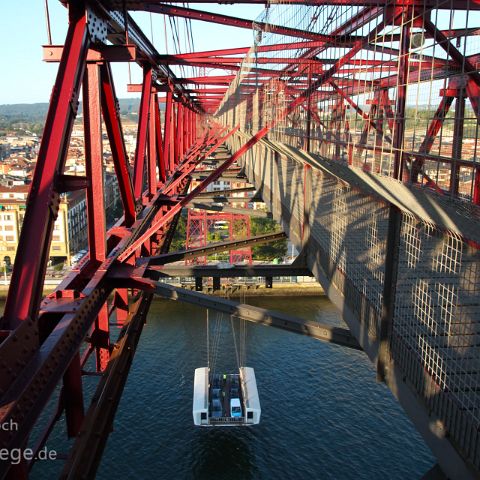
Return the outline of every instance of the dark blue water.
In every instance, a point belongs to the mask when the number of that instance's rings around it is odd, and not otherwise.
[[[255,368],[262,409],[261,424],[255,427],[215,428],[194,428],[191,411],[194,368],[206,365],[206,310],[187,305],[159,300],[153,304],[131,371],[97,477],[101,479],[123,478],[156,479],[402,479],[420,478],[434,463],[433,457],[386,387],[376,382],[374,369],[364,354],[273,328],[249,324],[247,335],[247,365]],[[248,299],[249,303],[280,310],[325,323],[339,324],[340,320],[333,306],[324,298],[294,298]],[[220,330],[222,343],[217,360],[218,369],[227,371],[236,367],[230,321],[226,320]],[[52,478],[53,465],[39,464],[34,470],[34,478]]]

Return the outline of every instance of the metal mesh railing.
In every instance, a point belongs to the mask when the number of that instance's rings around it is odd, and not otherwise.
[[[480,254],[475,244],[456,233],[440,228],[405,211],[402,215],[394,313],[390,335],[389,354],[409,384],[424,401],[428,411],[438,416],[448,431],[451,439],[470,461],[478,467],[480,463],[478,430],[480,418]],[[384,289],[385,266],[389,212],[388,205],[377,198],[362,192],[315,168],[312,174],[312,190],[310,224],[309,257],[342,296],[344,304],[357,319],[362,332],[366,332],[372,343],[378,341]],[[260,145],[244,160],[250,181],[267,194],[263,196],[277,221],[281,222],[291,238],[300,246],[299,227],[303,223],[288,206],[284,190],[275,183],[278,179],[278,165],[275,152]],[[303,183],[290,183],[289,196],[303,197]],[[297,163],[298,159],[291,157],[289,162]]]
[[[217,112],[217,118],[229,126],[240,124],[242,130],[231,142],[233,151],[263,127],[270,128],[265,141],[255,146],[242,160],[250,180],[263,192],[264,200],[296,244],[301,246],[305,208],[309,211],[310,233],[310,258],[342,296],[344,302],[373,341],[378,339],[383,302],[389,209],[388,202],[359,187],[367,175],[385,190],[396,189],[397,206],[402,210],[398,267],[389,352],[407,382],[445,426],[453,443],[474,466],[480,467],[480,370],[480,312],[478,230],[480,195],[479,131],[480,121],[480,5],[474,1],[428,0],[416,6],[408,2],[380,2],[362,7],[347,5],[340,6],[270,5],[257,21],[255,42]],[[356,173],[357,185],[345,183],[319,169],[312,169],[311,199],[306,196],[301,149],[309,151],[320,163],[341,165]],[[404,205],[400,196],[408,191],[398,182],[435,191],[417,207]],[[292,27],[291,35],[275,33],[278,25]],[[270,27],[261,29],[262,21]]]
[[[480,103],[480,41],[477,34],[480,26],[480,15],[477,2],[462,2],[461,8],[452,0],[436,0],[414,7],[400,1],[382,2],[365,7],[345,5],[341,6],[270,5],[257,21],[255,42],[217,112],[217,116],[228,125],[240,124],[242,131],[254,133],[267,124],[271,127],[268,138],[306,149],[325,157],[357,166],[380,175],[393,175],[409,183],[426,186],[479,203],[479,187],[480,165],[478,159]],[[278,24],[293,29],[291,35],[275,33]],[[313,85],[313,90],[294,109],[290,106]],[[270,26],[261,30],[259,26],[264,23]]]
[[[441,418],[456,443],[474,463],[478,466],[478,430],[480,426],[480,323],[479,252],[458,236],[450,232],[442,232],[408,214],[404,214],[401,236],[400,261],[396,291],[395,312],[392,325],[391,344],[391,354],[408,379],[432,411]]]

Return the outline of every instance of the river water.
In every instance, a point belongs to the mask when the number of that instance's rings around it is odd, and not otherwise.
[[[262,410],[261,424],[253,427],[217,428],[194,428],[191,414],[194,369],[207,364],[206,310],[193,306],[160,300],[153,303],[125,389],[97,477],[101,479],[246,479],[419,479],[434,463],[434,458],[387,388],[375,382],[375,371],[365,354],[269,327],[247,324],[247,365],[255,369]],[[249,298],[247,303],[279,310],[319,322],[340,325],[341,321],[333,305],[324,297]],[[215,314],[210,312],[210,334],[219,340],[216,361],[218,371],[235,371],[236,360],[230,319],[226,319],[214,330]],[[62,461],[36,463],[32,478],[53,478],[62,465]],[[62,449],[65,428],[61,424],[52,435],[49,447]]]

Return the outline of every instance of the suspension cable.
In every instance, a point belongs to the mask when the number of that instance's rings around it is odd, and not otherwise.
[[[154,43],[153,26],[153,24],[152,14],[150,11],[150,24],[151,36],[151,40],[152,46]]]
[[[207,309],[206,314],[206,321],[207,339],[207,367],[210,368],[210,353],[209,334],[209,309]]]
[[[52,45],[52,38],[51,31],[50,18],[49,11],[48,0],[45,0],[45,13],[46,25],[47,33],[48,45]]]
[[[237,365],[238,370],[240,367],[240,356],[239,349],[237,346],[236,336],[235,332],[234,323],[234,316],[232,315],[230,316],[232,333],[234,344],[235,353]]]

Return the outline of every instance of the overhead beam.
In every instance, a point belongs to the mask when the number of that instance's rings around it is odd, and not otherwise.
[[[343,6],[347,5],[354,6],[374,6],[374,7],[391,5],[391,0],[386,0],[382,1],[376,0],[348,0],[348,3],[344,0],[287,0],[269,0],[268,4],[287,4],[315,6],[324,5],[334,5]],[[475,2],[467,0],[445,0],[441,1],[435,0],[422,0],[421,5],[429,8],[450,9],[480,9],[479,5]],[[147,10],[157,3],[153,0],[149,0],[142,2],[135,0],[129,0],[124,2],[123,0],[115,0],[108,3],[115,3],[120,8],[126,5],[128,9]],[[229,1],[228,4],[258,4],[265,5],[265,0],[237,0],[233,1]],[[395,6],[404,7],[412,5],[412,0],[395,0]],[[213,2],[210,0],[194,0],[188,3],[197,3],[201,4],[208,3],[215,3],[223,5],[228,2],[222,1]]]
[[[275,233],[252,237],[245,239],[219,243],[213,244],[207,247],[202,247],[193,249],[174,252],[152,257],[146,257],[140,258],[137,262],[137,264],[150,266],[155,265],[162,265],[189,258],[193,258],[218,252],[235,249],[248,246],[265,244],[285,239],[287,235],[283,232]]]
[[[213,85],[217,84],[222,85],[230,85],[231,81],[235,78],[235,75],[219,75],[215,76],[204,76],[198,77],[178,78],[177,82],[181,84],[202,84]]]
[[[262,264],[260,265],[232,265],[226,268],[216,265],[186,266],[188,265],[170,265],[151,267],[145,272],[148,277],[148,271],[154,271],[155,275],[160,275],[160,277],[214,277],[218,278],[253,277],[268,277],[291,276],[313,276],[308,268],[291,264],[289,265]]]
[[[96,13],[101,18],[106,20],[110,32],[109,39],[114,45],[125,45],[125,32],[127,32],[129,45],[136,47],[136,62],[143,68],[148,63],[154,69],[159,82],[171,85],[180,101],[193,110],[201,112],[201,108],[189,96],[185,91],[183,85],[177,82],[175,74],[168,66],[162,65],[157,61],[159,53],[151,42],[134,20],[129,14],[122,15],[118,12],[125,12],[126,4],[122,3],[116,10],[104,7],[103,2],[91,2],[90,6]]]
[[[216,196],[216,192],[213,192],[209,195],[205,195],[200,198],[211,201],[215,203],[233,203],[237,202],[238,203],[242,202],[246,203],[246,202],[250,203],[263,202],[263,201],[259,196],[245,197],[237,197],[217,195]]]
[[[240,64],[246,59],[243,57],[229,57],[225,56],[219,57],[202,57],[204,56],[186,58],[175,55],[162,55],[160,61],[165,64],[172,65],[192,65],[194,66],[206,64]],[[282,64],[305,65],[320,66],[325,63],[334,63],[335,60],[328,59],[322,60],[313,59],[295,58],[273,57],[257,57],[252,64]],[[322,41],[322,45],[326,44]]]
[[[102,62],[106,61],[111,62],[137,62],[137,48],[133,45],[96,45],[94,49],[89,49],[86,58],[87,62]],[[43,51],[43,61],[47,62],[60,62],[64,47],[63,45],[47,45],[42,47]]]
[[[257,45],[254,47],[241,47],[206,51],[202,51],[191,53],[186,53],[174,55],[175,58],[181,58],[186,59],[202,57],[206,57],[230,55],[237,55],[235,54],[245,55],[253,48],[256,53],[264,52],[294,50],[306,48],[313,48],[322,47],[326,44],[324,40],[313,40],[311,41],[302,41],[264,45]]]
[[[219,24],[251,30],[256,28],[269,33],[309,39],[314,40],[322,40],[326,42],[336,40],[345,40],[345,38],[338,38],[328,35],[323,35],[308,31],[261,22],[208,12],[158,3],[143,4],[143,8],[132,6],[132,10],[142,10],[167,15]]]
[[[247,215],[254,218],[272,218],[272,213],[259,210],[248,209],[244,208],[236,208],[211,204],[205,204],[194,202],[189,205],[190,208],[211,211],[229,213],[243,215]],[[250,200],[248,198],[244,199],[240,196],[237,201],[246,203]],[[233,201],[233,199],[230,200]]]
[[[233,181],[242,182],[246,182],[246,180],[244,176],[238,177],[236,173],[234,174],[229,174],[227,171],[220,176],[218,178],[216,181],[220,181],[235,182]],[[196,171],[191,173],[191,177],[194,179],[198,180],[202,180],[206,178],[213,170],[206,170],[204,171]]]
[[[309,321],[280,312],[235,302],[231,300],[205,294],[162,283],[145,281],[146,290],[151,286],[151,291],[160,296],[167,299],[184,302],[226,313],[254,323],[269,326],[312,337],[322,341],[348,347],[357,350],[361,350],[360,346],[348,329]],[[142,283],[135,284],[136,288],[142,288]]]

